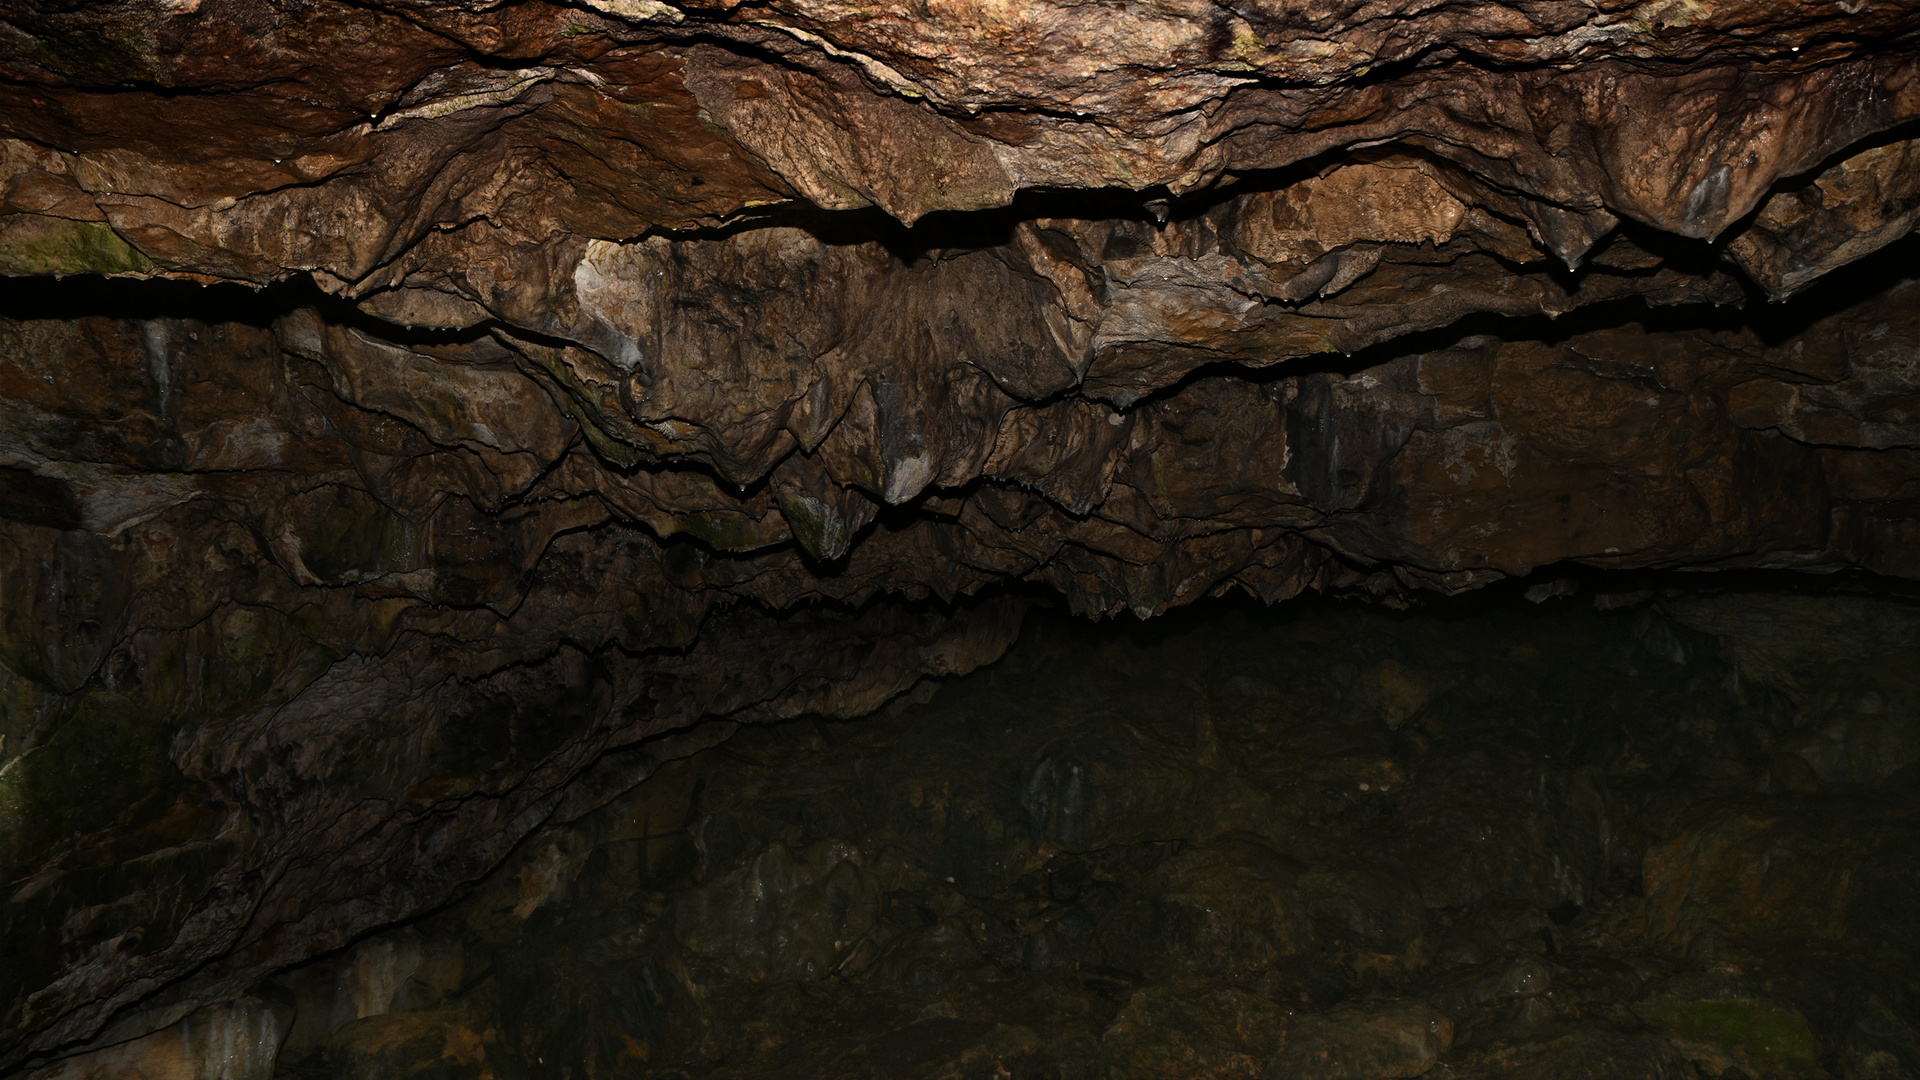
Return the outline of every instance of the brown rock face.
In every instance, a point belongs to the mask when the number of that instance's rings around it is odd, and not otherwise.
[[[1906,2],[1546,2],[1478,8],[1401,3],[928,4],[223,0],[25,1],[0,12],[0,463],[0,1070],[145,1031],[250,990],[263,975],[441,902],[540,822],[578,816],[679,748],[668,736],[700,719],[862,713],[927,673],[957,673],[999,655],[1031,591],[1091,614],[1153,614],[1222,591],[1456,592],[1544,567],[1849,569],[1920,578],[1920,247],[1920,9]]]

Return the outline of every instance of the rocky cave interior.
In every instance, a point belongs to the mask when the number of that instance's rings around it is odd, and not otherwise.
[[[0,19],[0,1072],[34,1080],[601,1080],[618,1077],[1920,1080],[1920,7],[1911,0],[1025,0],[104,0],[13,0]]]

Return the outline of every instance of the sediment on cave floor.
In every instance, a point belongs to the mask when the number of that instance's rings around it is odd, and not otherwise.
[[[1920,1067],[1919,944],[1911,914],[1920,898],[1920,597],[1873,580],[1815,583],[1764,576],[1713,586],[1592,574],[1394,613],[1376,605],[1211,603],[1161,620],[1090,625],[1053,610],[1036,613],[1007,657],[971,675],[923,682],[873,715],[740,727],[710,748],[670,760],[574,821],[542,827],[444,909],[267,980],[250,996],[98,1058],[125,1063],[187,1053],[226,1023],[259,1077],[1192,1077],[1667,1080],[1906,1077]],[[92,1076],[82,1058],[51,1078]]]

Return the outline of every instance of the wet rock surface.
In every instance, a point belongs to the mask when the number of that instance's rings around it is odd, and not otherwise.
[[[744,727],[718,746],[669,763],[592,815],[532,833],[503,865],[443,912],[273,981],[299,1017],[277,1061],[278,1077],[436,1076],[1517,1078],[1906,1077],[1918,1070],[1912,908],[1920,882],[1916,754],[1870,780],[1802,775],[1779,764],[1837,687],[1901,698],[1914,691],[1920,612],[1911,601],[1858,595],[1672,594],[1603,613],[1582,601],[1486,603],[1397,615],[1374,608],[1301,603],[1280,614],[1220,605],[1127,630],[1037,616],[1007,658],[973,675],[921,686],[872,717]],[[1792,627],[1803,659],[1838,644],[1803,628],[1841,610],[1890,631],[1845,674],[1752,663],[1752,649]],[[1381,671],[1427,695],[1405,714],[1377,711]],[[1713,619],[1736,627],[1724,636],[1693,629]]]

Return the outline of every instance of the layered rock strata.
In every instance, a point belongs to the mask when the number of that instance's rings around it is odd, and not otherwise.
[[[7,893],[0,1069],[162,1025],[286,965],[439,903],[542,819],[579,813],[672,748],[594,769],[608,752],[709,718],[860,713],[926,674],[965,671],[1010,641],[1025,592],[1063,596],[1078,612],[1147,615],[1229,589],[1279,601],[1311,587],[1386,596],[1466,589],[1570,561],[1603,568],[1793,568],[1920,576],[1920,321],[1909,276],[1920,196],[1920,17],[1911,4],[1545,4],[1468,10],[1416,5],[846,5],[173,2],[11,6],[0,28],[0,434],[0,794]]]

